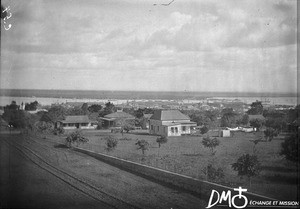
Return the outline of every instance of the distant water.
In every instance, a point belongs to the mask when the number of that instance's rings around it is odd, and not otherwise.
[[[256,100],[263,101],[267,101],[273,105],[277,104],[282,105],[297,105],[297,99],[296,95],[286,94],[248,93],[229,93],[217,92],[219,93],[211,92],[151,92],[117,91],[91,91],[57,90],[18,90],[0,89],[0,104],[1,106],[9,104],[13,101],[15,101],[19,104],[32,102],[37,100],[41,105],[48,105],[54,103],[77,102],[106,103],[104,102],[110,101],[115,104],[119,104],[134,100],[173,100],[180,101],[184,103],[193,103],[198,102],[204,99],[211,98],[232,100],[237,99],[245,103],[250,104]]]

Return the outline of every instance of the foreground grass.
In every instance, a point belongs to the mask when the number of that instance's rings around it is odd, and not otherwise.
[[[88,144],[79,145],[80,147],[128,160],[140,163],[197,178],[203,180],[207,180],[204,171],[206,166],[211,163],[216,167],[221,167],[224,171],[225,175],[224,179],[217,180],[217,183],[233,187],[240,186],[248,188],[248,191],[283,200],[293,200],[297,199],[297,164],[286,161],[283,156],[279,155],[281,147],[282,139],[277,138],[270,142],[261,142],[257,144],[255,153],[258,157],[263,169],[260,176],[253,178],[251,188],[248,183],[248,179],[242,179],[238,177],[236,172],[231,168],[231,164],[235,162],[239,156],[247,153],[252,154],[254,143],[250,140],[254,140],[254,134],[236,133],[234,137],[228,138],[219,138],[221,143],[217,148],[216,154],[212,156],[209,150],[203,147],[202,142],[202,137],[187,136],[177,137],[170,137],[167,143],[159,147],[155,136],[148,135],[144,133],[119,134],[113,134],[106,132],[86,132],[85,134],[89,139]],[[118,145],[114,151],[107,152],[104,137],[111,135],[119,139]],[[137,150],[137,146],[135,144],[138,139],[143,139],[149,141],[150,147],[143,156],[141,150]]]

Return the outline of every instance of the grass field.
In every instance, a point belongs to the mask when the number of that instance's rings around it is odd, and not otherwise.
[[[254,143],[251,141],[256,137],[251,133],[236,133],[233,137],[227,138],[219,138],[220,144],[216,150],[216,154],[212,156],[209,149],[205,148],[202,144],[202,137],[191,136],[169,137],[167,144],[162,144],[160,149],[156,140],[157,136],[152,136],[142,131],[138,132],[121,135],[120,133],[112,134],[113,133],[98,131],[100,132],[85,132],[85,136],[89,138],[89,142],[78,146],[98,152],[159,168],[200,179],[205,180],[206,176],[203,171],[209,162],[216,167],[222,168],[225,174],[224,179],[219,180],[218,183],[233,187],[238,186],[242,186],[248,189],[248,191],[282,200],[297,200],[297,195],[298,165],[285,160],[284,157],[279,155],[283,139],[278,137],[269,142],[259,142],[256,146],[256,153],[262,166],[262,170],[259,176],[252,179],[251,188],[247,178],[241,179],[231,167],[231,164],[235,162],[242,154],[253,154],[253,149]],[[108,152],[106,149],[106,141],[104,137],[111,135],[119,139],[118,145],[115,150]],[[135,144],[138,139],[144,139],[148,141],[150,145],[149,150],[143,155],[141,150],[138,150]]]

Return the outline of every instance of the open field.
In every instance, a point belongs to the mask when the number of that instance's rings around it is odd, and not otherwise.
[[[102,162],[86,155],[67,149],[66,146],[51,142],[54,141],[59,141],[63,138],[58,138],[52,135],[47,136],[37,135],[6,134],[0,133],[0,167],[1,165],[0,174],[0,207],[9,208],[13,207],[22,208],[116,208],[192,208],[204,208],[207,204],[205,200],[180,190],[167,187]]]
[[[87,144],[79,145],[80,147],[132,161],[164,169],[196,178],[205,180],[206,177],[203,171],[209,162],[215,166],[222,168],[225,174],[225,178],[217,182],[231,187],[240,186],[248,188],[248,191],[267,196],[284,200],[293,200],[297,199],[297,164],[289,162],[279,155],[280,150],[283,139],[278,137],[269,142],[261,142],[256,145],[256,153],[262,166],[262,170],[260,176],[252,178],[252,183],[250,188],[247,178],[242,179],[238,177],[236,172],[231,168],[231,164],[236,162],[237,158],[243,154],[252,154],[254,143],[251,141],[256,137],[251,133],[236,133],[232,138],[219,138],[221,143],[217,148],[216,154],[212,156],[209,150],[201,145],[202,137],[189,136],[175,137],[170,137],[166,144],[162,144],[160,149],[156,141],[157,136],[152,136],[142,132],[131,133],[122,135],[120,133],[112,134],[108,132],[99,131],[85,132],[85,136],[90,139]],[[104,137],[111,135],[119,139],[118,145],[114,151],[107,152]],[[149,150],[143,156],[141,150],[137,150],[136,144],[137,139],[144,139],[148,141],[150,145]],[[63,136],[59,139],[63,142]]]

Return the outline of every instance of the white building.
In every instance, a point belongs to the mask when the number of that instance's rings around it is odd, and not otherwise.
[[[89,116],[84,115],[81,115],[77,116],[66,116],[65,120],[59,121],[58,121],[56,126],[59,127],[64,127],[62,128],[66,130],[73,129],[96,129],[97,127],[97,121],[92,121],[87,117]]]
[[[150,128],[148,133],[152,134],[164,136],[180,136],[183,134],[191,134],[191,127],[195,127],[197,125],[195,122],[191,122],[189,117],[177,110],[158,110],[154,112],[154,114],[150,117],[149,124]]]

